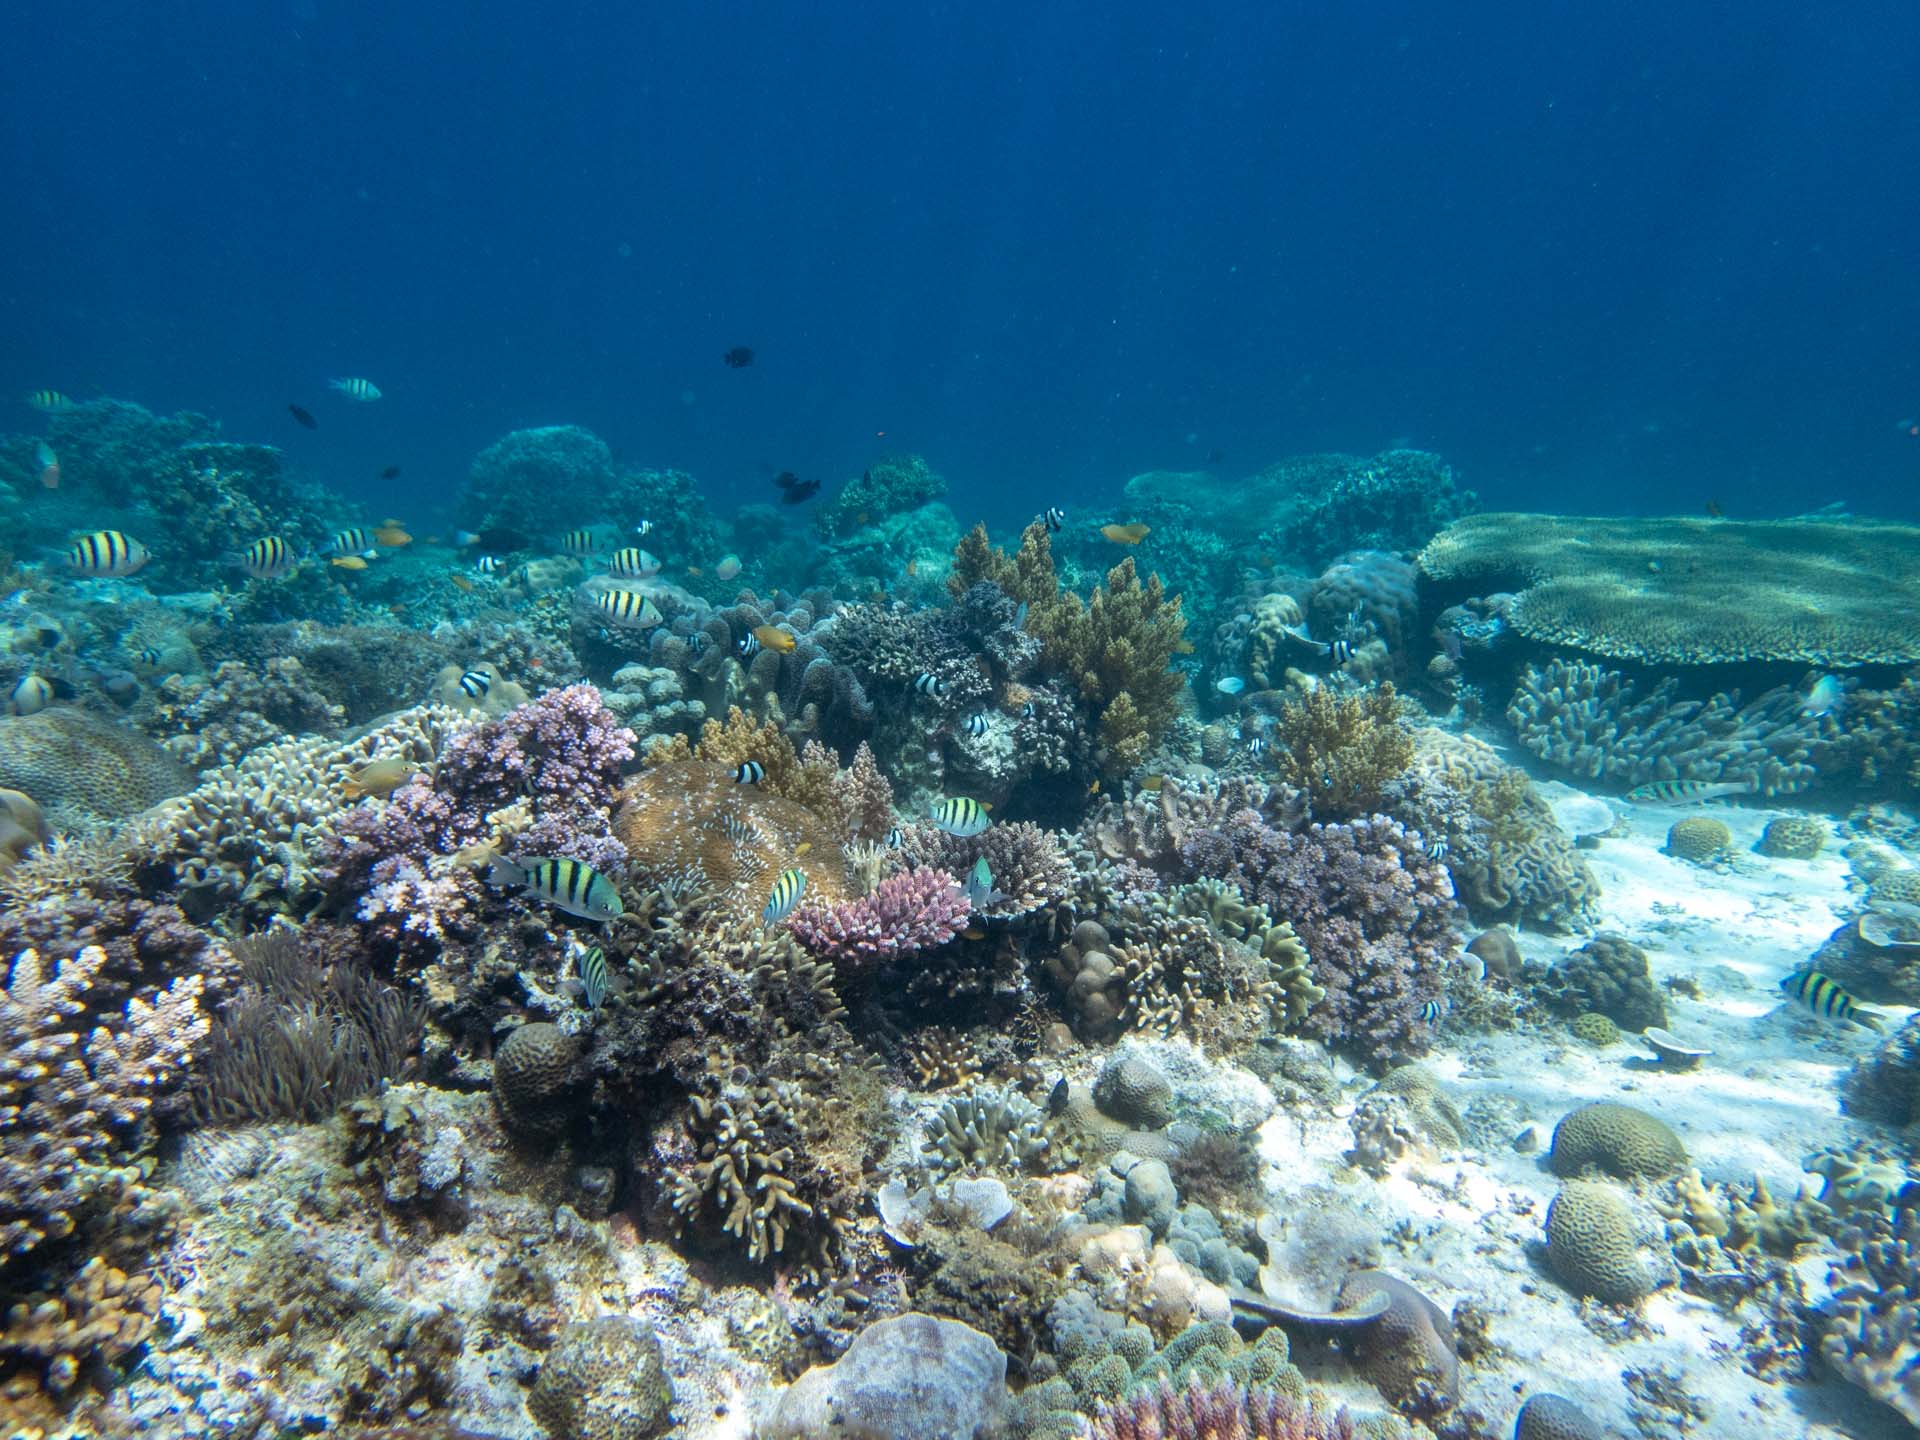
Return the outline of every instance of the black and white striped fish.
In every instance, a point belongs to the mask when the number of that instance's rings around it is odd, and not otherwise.
[[[1263,736],[1256,736],[1247,742],[1247,751],[1250,757],[1257,760],[1264,756],[1267,748],[1267,742]]]
[[[762,914],[763,925],[771,926],[786,918],[796,907],[805,891],[807,880],[805,872],[797,868],[790,868],[780,875],[773,886],[767,903]]]
[[[946,694],[947,686],[941,679],[930,672],[920,672],[913,681],[913,689],[919,694],[936,697]]]
[[[568,857],[554,857],[524,865],[502,858],[494,860],[486,876],[489,885],[521,885],[527,894],[579,918],[604,922],[624,913],[624,905],[612,883],[586,863]]]
[[[1442,836],[1437,836],[1426,843],[1425,852],[1428,857],[1436,861],[1444,860],[1449,852],[1448,841]]]
[[[280,536],[267,536],[254,541],[241,552],[239,562],[242,569],[253,578],[266,579],[277,578],[290,570],[296,562],[292,547]]]
[[[1042,515],[1046,530],[1050,533],[1058,533],[1064,525],[1067,515],[1066,511],[1060,507],[1049,507]]]
[[[762,649],[761,643],[753,633],[748,632],[737,643],[736,647],[739,654],[743,659],[750,659]]]
[[[757,761],[747,760],[738,765],[733,773],[734,783],[746,785],[758,785],[765,777],[764,766]]]
[[[1422,1020],[1431,1027],[1436,1027],[1447,1012],[1448,1006],[1444,1000],[1427,1001],[1421,1008],[1420,1015]]]
[[[620,589],[598,591],[594,597],[595,606],[616,625],[639,629],[648,629],[661,624],[664,618],[659,610],[648,597],[636,591]]]
[[[624,547],[614,552],[609,558],[608,566],[610,574],[624,578],[648,578],[658,573],[661,567],[659,559],[641,547]]]
[[[985,714],[980,712],[975,712],[967,717],[963,723],[963,730],[969,737],[980,738],[987,734],[989,727],[989,722]]]
[[[1630,789],[1626,798],[1631,804],[1661,803],[1676,804],[1701,803],[1717,799],[1754,794],[1757,787],[1750,782],[1714,782],[1699,780],[1659,780]]]
[[[338,556],[357,555],[365,556],[377,552],[377,546],[372,532],[362,526],[343,528],[332,536],[327,547],[328,551]]]
[[[885,845],[889,848],[897,849],[902,847],[905,842],[905,831],[898,825],[891,827],[884,838]]]
[[[1035,704],[1032,700],[1028,700],[1023,705],[1021,711],[1022,718],[1029,720],[1035,718],[1036,712],[1036,708]]]
[[[492,675],[487,669],[476,667],[465,672],[459,677],[458,689],[469,698],[476,701],[483,700],[489,692],[492,682]]]
[[[478,572],[484,575],[494,575],[499,571],[501,563],[497,557],[490,555],[482,555],[475,561],[475,567]]]
[[[1331,642],[1328,652],[1336,667],[1344,666],[1354,658],[1357,649],[1351,641],[1343,636]]]
[[[598,946],[591,946],[579,957],[578,968],[584,1001],[589,1009],[597,1009],[610,989],[611,977],[603,950]]]
[[[80,537],[66,554],[69,566],[83,575],[119,577],[131,575],[144,566],[152,556],[145,546],[117,530],[103,530]]]
[[[986,831],[991,823],[986,807],[970,797],[954,797],[938,799],[930,806],[930,817],[936,828],[960,838],[968,838]]]
[[[350,400],[361,403],[376,401],[382,397],[382,391],[372,381],[358,377],[332,379],[329,383],[329,388],[342,394]]]
[[[1853,996],[1834,980],[1817,970],[1808,970],[1787,976],[1780,983],[1780,988],[1785,994],[1816,1014],[1854,1024],[1879,1032],[1883,1030],[1885,1017],[1878,1012],[1860,1006]]]

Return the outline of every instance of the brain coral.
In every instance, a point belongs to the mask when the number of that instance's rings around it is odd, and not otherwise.
[[[164,751],[138,732],[74,709],[54,708],[32,715],[0,718],[0,786],[25,793],[45,811],[66,814],[77,820],[121,818],[186,790],[189,778]]]
[[[659,1344],[645,1324],[624,1315],[606,1315],[565,1325],[542,1362],[538,1378],[527,1400],[527,1409],[555,1440],[653,1440],[672,1429],[673,1388],[665,1371]]]
[[[1699,518],[1601,518],[1504,513],[1473,516],[1456,522],[1427,545],[1418,562],[1427,578],[1453,588],[1518,591],[1510,620],[1521,634],[1539,641],[1642,662],[1692,664],[1782,660],[1829,666],[1911,662],[1920,658],[1920,528],[1880,523],[1802,520],[1739,522]]]
[[[1722,820],[1707,816],[1689,816],[1670,826],[1665,848],[1668,854],[1697,863],[1705,862],[1725,853],[1731,845],[1732,836],[1729,828]]]
[[[1648,1177],[1660,1178],[1680,1173],[1688,1164],[1685,1148],[1672,1130],[1654,1116],[1632,1107],[1610,1102],[1596,1102],[1578,1107],[1564,1116],[1555,1129],[1548,1161],[1555,1174],[1573,1177],[1593,1167],[1620,1178]]]
[[[1575,1180],[1565,1183],[1549,1208],[1546,1225],[1549,1258],[1556,1273],[1573,1291],[1612,1303],[1633,1303],[1651,1291],[1653,1279],[1638,1253],[1635,1222],[1631,1210],[1617,1191],[1607,1183]]]
[[[1830,830],[1825,822],[1813,816],[1779,816],[1769,821],[1754,848],[1759,853],[1775,858],[1810,859],[1822,851]]]
[[[1517,1416],[1514,1440],[1604,1440],[1602,1430],[1577,1405],[1561,1396],[1543,1393],[1530,1397]]]
[[[786,798],[735,782],[733,770],[722,764],[692,759],[665,762],[633,778],[621,792],[612,827],[636,865],[655,882],[687,881],[716,891],[738,916],[757,916],[766,904],[777,876],[796,866],[807,874],[807,896],[834,903],[848,897],[843,830],[831,819]]]

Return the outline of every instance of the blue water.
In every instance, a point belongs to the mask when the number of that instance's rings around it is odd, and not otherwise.
[[[236,438],[271,439],[348,493],[373,496],[378,469],[400,463],[414,507],[449,497],[474,451],[512,426],[569,420],[597,429],[632,462],[689,468],[721,505],[769,497],[773,470],[844,478],[886,448],[922,451],[997,518],[1030,515],[1036,491],[1071,505],[1149,467],[1250,471],[1283,454],[1408,442],[1442,451],[1490,503],[1546,508],[1781,513],[1844,498],[1863,512],[1920,516],[1920,441],[1897,424],[1920,412],[1920,287],[1914,271],[1920,58],[1910,6],[1867,2],[1837,16],[1770,0],[1731,9],[1653,5],[632,5],[78,4],[10,11],[0,241],[0,397],[46,386],[216,414]],[[388,398],[357,409],[325,392],[332,375],[370,376]],[[728,371],[719,354],[737,343],[760,351],[753,369]],[[320,416],[313,434],[287,419],[289,400]],[[22,406],[0,428],[35,428]]]

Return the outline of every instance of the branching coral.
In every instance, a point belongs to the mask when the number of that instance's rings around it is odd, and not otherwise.
[[[139,1178],[129,1166],[148,1140],[143,1125],[157,1098],[179,1081],[209,1026],[199,1010],[202,980],[184,975],[150,997],[130,999],[118,1021],[101,1020],[88,1036],[66,1027],[90,1009],[87,992],[108,958],[105,951],[93,946],[50,970],[34,950],[23,951],[12,963],[0,1008],[0,1202],[0,1253],[21,1256],[47,1240],[70,1236],[97,1208],[114,1204]]]
[[[1168,600],[1156,575],[1141,585],[1131,556],[1112,569],[1088,602],[1059,586],[1045,522],[1036,520],[1023,534],[1021,547],[1011,560],[989,544],[982,526],[965,537],[956,551],[949,589],[957,598],[978,581],[987,580],[1030,609],[1026,629],[1042,640],[1041,671],[1066,678],[1093,711],[1104,771],[1116,775],[1135,768],[1173,720],[1186,675],[1169,665],[1183,639],[1185,627],[1178,596]]]
[[[1334,1043],[1352,1047],[1374,1063],[1424,1051],[1431,1030],[1421,1011],[1443,995],[1446,967],[1457,943],[1451,923],[1456,908],[1448,874],[1402,825],[1382,816],[1336,825],[1316,824],[1300,836],[1274,830],[1246,811],[1192,838],[1182,852],[1191,873],[1224,880],[1294,925],[1312,958],[1314,982],[1327,992],[1309,1018],[1309,1029]]]
[[[992,891],[999,895],[975,906],[983,918],[1008,919],[1025,915],[1062,900],[1069,887],[1070,866],[1058,842],[1050,832],[1028,822],[997,823],[974,837],[959,837],[926,825],[904,828],[897,854],[902,863],[942,870],[964,884],[973,880],[979,861],[986,860]]]
[[[915,868],[884,878],[870,895],[836,904],[810,903],[795,911],[788,924],[808,952],[833,963],[843,985],[873,971],[884,962],[943,944],[966,928],[971,909],[965,895],[949,875],[938,869]]]
[[[1413,739],[1400,717],[1400,703],[1390,682],[1366,691],[1339,693],[1324,685],[1281,707],[1271,740],[1281,781],[1304,795],[1313,814],[1325,818],[1349,818],[1379,809],[1386,787],[1406,770],[1414,755]]]
[[[680,735],[658,739],[645,751],[644,762],[650,768],[693,759],[733,770],[747,761],[759,765],[762,773],[754,788],[797,804],[836,824],[842,832],[839,843],[879,840],[892,824],[892,789],[868,745],[862,741],[846,768],[820,742],[809,740],[798,753],[777,722],[770,719],[754,720],[735,707],[723,722],[709,717],[697,742]]]
[[[1589,663],[1552,660],[1544,667],[1528,666],[1505,712],[1523,746],[1538,757],[1580,776],[1629,786],[1674,779],[1748,784],[1763,794],[1794,793],[1817,781],[1819,749],[1839,735],[1836,720],[1807,713],[1799,692],[1781,686],[1742,706],[1737,694],[1716,693],[1704,701],[1678,699],[1679,679],[1669,675],[1642,699],[1622,673]]]
[[[1876,1212],[1863,1215],[1836,1236],[1843,1258],[1829,1269],[1828,1283],[1834,1294],[1819,1339],[1821,1351],[1833,1369],[1900,1413],[1909,1422],[1920,1426],[1920,1210],[1901,1208],[1893,1218]]]
[[[1049,1142],[1045,1133],[1045,1113],[1011,1089],[980,1087],[946,1101],[928,1123],[921,1159],[940,1169],[1036,1171],[1046,1168]]]

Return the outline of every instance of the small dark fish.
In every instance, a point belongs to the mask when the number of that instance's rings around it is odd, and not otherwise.
[[[402,473],[401,467],[397,465],[389,465],[380,472],[379,478],[384,481],[390,481],[398,478]]]
[[[749,346],[734,346],[723,353],[723,361],[728,367],[737,369],[751,366],[755,359],[755,351]]]
[[[736,784],[757,785],[765,778],[764,768],[758,761],[748,760],[736,767],[733,777]]]
[[[1067,517],[1065,509],[1059,507],[1049,507],[1042,516],[1047,532],[1056,533],[1061,530]]]
[[[987,733],[989,726],[988,719],[984,713],[976,712],[967,717],[963,724],[963,729],[968,736],[975,738],[983,737]]]
[[[1705,512],[1711,518],[1724,518],[1725,511],[1717,499],[1709,498],[1705,504]]]
[[[505,527],[490,527],[477,533],[474,542],[483,550],[495,553],[511,552],[527,548],[527,539],[523,534]]]
[[[1029,720],[1035,718],[1036,710],[1035,704],[1032,700],[1028,700],[1023,704],[1021,712],[1022,718]]]
[[[930,672],[921,672],[913,682],[913,689],[920,694],[935,697],[945,695],[947,687],[941,679]]]
[[[905,840],[905,832],[900,826],[893,826],[887,833],[884,839],[884,843],[888,848],[897,849],[903,847]]]
[[[298,424],[309,430],[318,430],[318,423],[314,416],[307,410],[296,403],[289,403],[288,411]]]
[[[799,504],[811,498],[820,491],[822,483],[818,480],[802,480],[792,472],[784,471],[775,477],[774,483],[783,492],[781,498],[783,504]]]
[[[1210,465],[1216,465],[1225,461],[1228,455],[1224,450],[1216,448],[1208,451],[1203,462]]]
[[[751,658],[759,652],[762,647],[760,641],[752,632],[743,635],[737,643],[737,650],[742,658]]]

